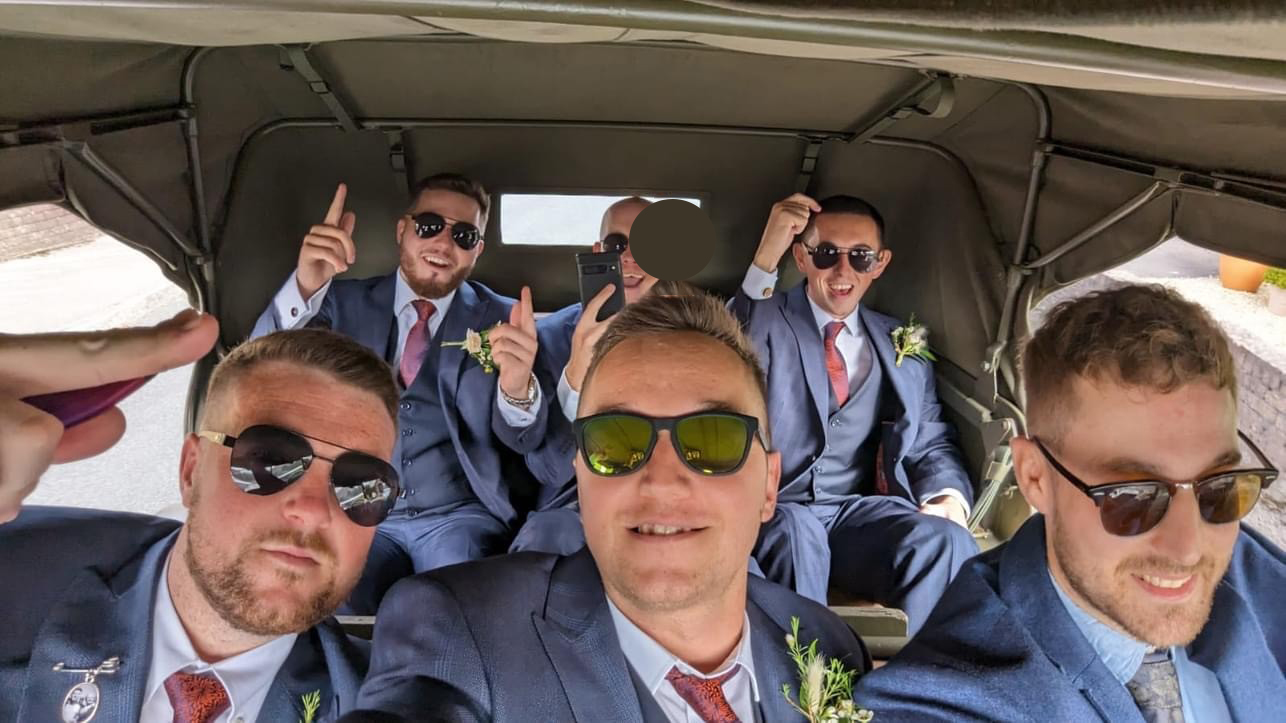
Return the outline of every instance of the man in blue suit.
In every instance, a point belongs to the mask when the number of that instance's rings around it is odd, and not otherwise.
[[[836,196],[819,202],[798,193],[774,206],[752,265],[730,306],[744,325],[768,374],[769,415],[782,457],[782,488],[776,516],[765,526],[755,556],[768,579],[792,586],[805,596],[825,603],[829,584],[851,596],[904,609],[912,632],[922,624],[962,563],[978,549],[966,527],[973,491],[948,423],[942,420],[931,363],[917,355],[899,356],[891,337],[900,322],[859,305],[864,293],[892,262],[880,214],[872,205],[850,196]],[[774,294],[778,263],[789,249],[807,280],[786,293]]]
[[[536,510],[531,513],[512,543],[511,551],[528,550],[568,555],[584,546],[584,535],[576,502],[575,475],[572,464],[576,451],[570,422],[575,419],[580,390],[596,342],[603,334],[611,318],[598,321],[598,312],[616,290],[610,285],[588,303],[589,314],[582,314],[582,304],[576,303],[549,315],[538,322],[539,360],[549,377],[557,380],[558,411],[551,412],[542,446],[528,456],[529,466],[542,484]],[[599,239],[592,247],[595,253],[606,251],[620,253],[626,305],[643,297],[658,281],[637,265],[629,246],[629,236],[634,220],[652,202],[639,197],[630,197],[615,202],[606,209],[601,219]]]
[[[355,339],[385,359],[395,370],[403,392],[398,411],[399,437],[394,459],[405,484],[404,496],[376,536],[365,573],[345,611],[372,615],[389,585],[414,572],[504,552],[536,489],[523,457],[542,443],[548,409],[533,369],[538,343],[530,293],[525,287],[518,304],[467,278],[483,249],[490,199],[481,184],[456,174],[440,174],[423,179],[412,193],[410,207],[396,225],[400,256],[399,268],[385,276],[356,280],[331,280],[356,260],[353,213],[344,211],[346,188],[341,184],[323,223],[312,227],[303,242],[298,266],[257,321],[253,335],[306,325],[327,327]],[[443,347],[489,328],[490,351],[499,373],[490,373],[465,349]]]
[[[1280,601],[1286,589],[1286,554],[1239,522],[1277,473],[1254,445],[1237,431],[1235,366],[1224,335],[1203,309],[1160,287],[1127,286],[1067,302],[1057,307],[1023,350],[1022,374],[1028,401],[1028,436],[1012,440],[1016,478],[1026,499],[1039,511],[1007,544],[967,562],[920,634],[882,670],[862,681],[858,698],[880,720],[1279,721],[1286,706],[1286,616]]]
[[[588,547],[568,557],[525,552],[420,574],[395,585],[384,602],[376,626],[372,670],[360,691],[359,706],[413,719],[432,718],[441,688],[453,690],[452,712],[458,712],[462,695],[485,720],[594,721],[782,721],[799,719],[781,692],[785,683],[798,691],[798,673],[786,647],[791,617],[800,618],[800,644],[817,639],[820,652],[861,673],[870,667],[866,651],[849,627],[825,608],[784,588],[747,574],[746,562],[762,521],[771,518],[777,491],[779,457],[769,444],[761,371],[737,322],[712,296],[650,296],[618,313],[599,342],[584,381],[577,430],[579,452],[575,464]]]
[[[239,346],[213,371],[199,431],[184,440],[179,473],[181,498],[188,512],[185,524],[145,515],[29,506],[0,528],[0,607],[5,611],[0,650],[0,721],[88,720],[163,722],[294,721],[314,707],[313,720],[329,720],[351,708],[368,660],[367,645],[349,638],[330,616],[359,577],[377,523],[390,508],[397,489],[396,473],[387,460],[394,446],[397,391],[382,360],[350,340],[323,330],[274,334]],[[213,328],[215,324],[193,314],[191,322]]]

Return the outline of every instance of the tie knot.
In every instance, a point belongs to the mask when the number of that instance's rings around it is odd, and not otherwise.
[[[435,309],[434,305],[430,301],[422,299],[416,299],[411,302],[416,312],[417,316],[419,322],[424,322],[434,313]]]
[[[197,674],[177,672],[168,677],[164,682],[164,686],[174,712],[173,723],[208,723],[214,720],[228,708],[231,702],[227,692],[217,677],[211,672]]]
[[[723,684],[735,675],[739,668],[735,667],[715,678],[706,678],[681,672],[677,667],[672,667],[665,677],[684,701],[688,703],[701,719],[707,723],[735,723],[739,720],[725,696],[722,689]]]
[[[826,336],[827,340],[833,342],[844,329],[846,325],[841,321],[832,321],[827,324],[825,328]]]

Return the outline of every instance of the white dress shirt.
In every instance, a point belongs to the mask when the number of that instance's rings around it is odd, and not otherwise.
[[[319,312],[331,282],[327,282],[307,300],[303,299],[298,287],[296,272],[292,273],[273,299],[272,306],[278,329],[300,329]],[[394,307],[397,311],[397,344],[392,364],[394,369],[400,368],[400,364],[410,330],[418,320],[418,315],[412,302],[421,299],[410,287],[399,267],[396,276]],[[540,409],[541,399],[540,384],[535,386],[535,400],[528,411],[507,403],[503,395],[498,396],[498,405],[505,422],[513,427],[525,427],[533,424]],[[426,333],[430,339],[436,334],[456,294],[456,289],[438,299],[424,299],[432,303],[436,311],[428,318]]]
[[[845,319],[835,319],[821,308],[806,294],[815,323],[823,340],[826,335],[826,326],[833,321],[840,321],[845,325],[835,340],[836,349],[844,361],[848,375],[850,394],[865,380],[875,362],[874,350],[866,337],[864,327],[860,320],[860,304]],[[763,300],[772,296],[779,275],[775,272],[767,272],[752,264],[744,277],[742,290],[751,300]],[[922,495],[917,502],[923,504],[932,499],[945,495],[958,500],[963,506],[967,517],[972,507],[961,492],[955,489],[947,488]]]
[[[627,661],[672,723],[703,723],[697,714],[678,693],[665,677],[675,666],[683,673],[708,679],[720,677],[732,669],[737,671],[721,686],[725,697],[741,722],[750,723],[757,720],[757,709],[760,698],[756,680],[750,639],[751,631],[747,615],[744,619],[740,642],[729,658],[712,674],[701,673],[669,652],[628,619],[608,597],[607,601],[619,642]]]
[[[154,609],[151,636],[151,660],[139,723],[172,723],[174,713],[163,682],[172,674],[179,671],[196,674],[211,672],[219,679],[230,699],[231,706],[210,723],[253,723],[258,717],[273,682],[296,642],[297,634],[285,635],[238,655],[210,664],[202,661],[196,653],[175,609],[168,588],[169,557],[167,557],[154,599]]]

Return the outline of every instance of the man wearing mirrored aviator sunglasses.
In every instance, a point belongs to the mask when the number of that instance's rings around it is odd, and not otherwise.
[[[659,295],[654,292],[616,314],[598,344],[585,380],[576,425],[579,449],[575,465],[587,547],[569,556],[519,553],[417,575],[393,588],[381,609],[375,633],[372,671],[362,689],[359,705],[416,720],[434,719],[443,686],[472,702],[479,719],[501,721],[787,721],[800,719],[781,692],[785,683],[797,689],[799,672],[785,649],[792,616],[800,619],[800,644],[817,641],[818,651],[860,674],[870,667],[866,651],[848,626],[826,608],[748,572],[746,562],[763,521],[773,516],[779,469],[767,425],[762,371],[738,324],[719,301],[705,294]]]
[[[353,340],[324,330],[302,330],[273,334],[238,346],[212,371],[197,434],[187,435],[180,455],[179,490],[188,515],[182,526],[169,519],[104,511],[28,506],[0,530],[0,609],[5,610],[0,658],[0,720],[53,720],[69,690],[86,679],[85,672],[117,657],[117,670],[96,675],[96,720],[152,722],[298,720],[301,696],[318,694],[317,720],[331,719],[351,708],[368,659],[367,645],[347,637],[331,615],[359,579],[376,528],[398,493],[398,478],[388,461],[394,446],[397,391],[385,363]],[[131,480],[102,480],[128,489]]]
[[[1066,302],[1055,308],[1022,351],[1022,376],[1027,399],[1027,436],[1012,440],[1016,478],[1025,498],[1039,511],[1006,544],[966,563],[925,629],[885,668],[862,683],[858,698],[882,720],[1277,721],[1286,707],[1286,607],[1286,554],[1241,522],[1279,473],[1237,426],[1237,383],[1228,341],[1203,309],[1158,286],[1126,286]]]
[[[774,436],[783,452],[781,503],[774,519],[767,524],[754,556],[768,578],[789,585],[811,598],[825,603],[832,588],[845,596],[903,609],[912,633],[922,624],[964,560],[978,551],[966,524],[973,491],[950,425],[943,418],[931,362],[920,357],[898,357],[891,334],[902,323],[859,302],[892,261],[881,213],[868,202],[852,196],[834,196],[818,201],[798,193],[773,206],[751,267],[729,307],[739,316],[769,370],[768,386]],[[784,293],[775,293],[778,263],[789,251],[805,280]]]
[[[305,326],[328,327],[358,340],[389,362],[400,385],[399,434],[394,463],[403,482],[403,493],[377,534],[364,575],[344,612],[373,615],[385,591],[400,578],[412,573],[506,551],[522,512],[511,493],[537,484],[521,456],[534,451],[543,439],[548,410],[534,372],[538,341],[530,291],[524,288],[520,300],[509,299],[468,278],[484,247],[491,198],[480,183],[458,174],[437,174],[421,180],[412,191],[410,204],[395,225],[399,267],[390,273],[365,279],[333,279],[356,263],[355,214],[346,208],[348,188],[340,184],[322,223],[311,227],[302,244],[296,269],[258,320],[253,335]],[[443,343],[464,341],[469,333],[488,330],[495,373],[489,373],[464,349],[443,347]]]

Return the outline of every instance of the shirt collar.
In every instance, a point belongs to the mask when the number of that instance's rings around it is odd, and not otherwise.
[[[283,635],[257,647],[213,664],[206,663],[199,658],[179,618],[168,589],[168,572],[173,549],[165,562],[154,599],[152,631],[151,635],[152,651],[149,674],[144,699],[145,703],[157,694],[165,695],[164,691],[158,691],[170,675],[179,671],[198,673],[211,671],[218,677],[228,694],[231,702],[228,720],[236,718],[238,706],[266,692],[294,646],[298,634]]]
[[[394,307],[396,313],[400,314],[406,307],[416,300],[423,299],[411,289],[400,267],[396,275]],[[435,308],[435,317],[439,319],[444,318],[447,311],[458,289],[458,287],[439,299],[424,299],[431,302]]]
[[[1050,579],[1059,597],[1067,611],[1079,629],[1097,653],[1099,658],[1118,681],[1125,684],[1132,680],[1142,664],[1145,656],[1153,647],[1114,629],[1085,611],[1066,594],[1051,572]]]
[[[804,293],[809,305],[816,325],[824,338],[827,324],[837,320],[818,306],[807,293]],[[859,321],[859,315],[861,307],[859,303],[848,316],[841,320],[849,332],[859,338],[861,337]]]
[[[751,633],[748,616],[743,613],[743,626],[740,642],[730,658],[714,673],[708,675],[697,670],[672,654],[634,624],[607,598],[608,605],[619,642],[627,660],[653,695],[666,680],[666,676],[670,669],[677,666],[681,672],[705,678],[714,678],[738,666],[744,668],[750,679],[754,699],[757,703],[760,698],[754,667],[750,638]]]

